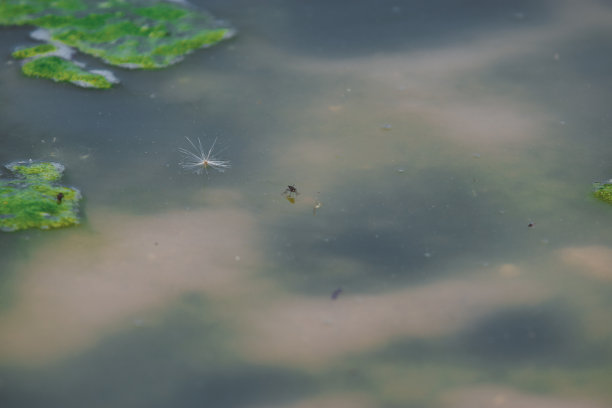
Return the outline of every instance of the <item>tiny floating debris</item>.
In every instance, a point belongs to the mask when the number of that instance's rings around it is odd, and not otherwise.
[[[381,124],[380,128],[387,131],[392,130],[392,125],[388,123],[384,123],[386,124]]]
[[[78,189],[60,185],[56,183],[61,179],[64,168],[63,164],[52,162],[37,162],[31,161],[16,161],[3,166],[11,172],[12,177],[8,179],[0,179],[0,230],[10,232],[30,228],[50,229],[74,225],[79,223],[78,210],[78,204],[82,196]]]

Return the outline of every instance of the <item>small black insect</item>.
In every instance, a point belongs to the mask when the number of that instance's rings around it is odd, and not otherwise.
[[[61,204],[64,197],[64,194],[60,192],[60,193],[57,194],[56,198],[57,204]]]
[[[288,185],[287,187],[282,194],[283,195],[287,196],[292,197],[299,195],[299,193],[295,185]]]

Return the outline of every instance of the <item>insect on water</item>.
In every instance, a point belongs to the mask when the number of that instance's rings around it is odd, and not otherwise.
[[[282,195],[292,197],[299,195],[299,193],[295,185],[288,185],[287,187],[282,194]]]
[[[183,154],[183,159],[180,163],[181,167],[186,170],[191,170],[197,174],[201,174],[203,170],[208,176],[208,168],[211,168],[217,171],[222,172],[231,167],[230,161],[217,159],[213,155],[213,150],[217,140],[216,137],[207,153],[206,151],[205,151],[199,138],[197,139],[198,143],[197,145],[188,138],[186,137],[187,140],[194,150],[194,151],[182,148],[178,148],[179,152]]]
[[[295,185],[288,185],[288,186],[284,191],[282,194],[290,203],[295,204],[295,200],[297,195],[299,195],[299,193]]]

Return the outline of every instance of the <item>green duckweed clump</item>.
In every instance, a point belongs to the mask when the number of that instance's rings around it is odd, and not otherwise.
[[[600,182],[593,183],[593,189],[594,189],[593,193],[595,197],[612,205],[612,181],[610,182],[598,183]]]
[[[35,38],[45,41],[50,45],[59,44],[101,59],[109,64],[129,68],[153,69],[166,67],[179,61],[187,54],[197,49],[210,46],[234,35],[235,30],[228,25],[215,19],[209,14],[189,6],[153,0],[146,1],[140,0],[133,1],[115,0],[100,2],[84,0],[1,0],[0,5],[0,25],[33,25],[40,28],[35,33]],[[36,58],[38,54],[33,50],[18,53],[14,58]]]
[[[58,163],[46,162],[18,161],[10,163],[4,167],[10,171],[11,178],[5,179],[0,179],[0,230],[8,232],[31,228],[49,229],[69,226],[79,223],[78,212],[78,205],[81,195],[77,189],[60,185],[58,183],[62,176],[65,167]]]

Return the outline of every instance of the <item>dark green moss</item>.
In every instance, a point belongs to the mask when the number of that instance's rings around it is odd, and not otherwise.
[[[51,4],[55,8],[68,11],[77,11],[86,9],[86,5],[82,1],[78,0],[53,0]],[[47,4],[50,2],[42,0]]]
[[[168,4],[161,3],[156,5],[148,7],[133,8],[134,13],[139,15],[145,17],[155,20],[163,20],[172,21],[177,20],[187,15],[188,11],[180,8],[176,6]]]
[[[43,57],[32,60],[23,65],[22,69],[25,75],[33,77],[48,78],[60,82],[65,82],[78,83],[87,86],[100,89],[110,88],[112,85],[104,76],[88,72],[82,69],[73,63],[56,56]]]
[[[31,20],[28,16],[39,12],[44,8],[42,7],[37,8],[35,5],[27,4],[12,4],[4,1],[0,1],[0,24],[7,25],[17,25],[28,24]]]
[[[48,15],[32,20],[32,23],[41,27],[50,29],[53,28],[58,28],[67,27],[76,28],[84,30],[94,30],[103,28],[109,19],[117,17],[121,17],[121,14],[113,13],[104,13],[100,14],[90,14],[83,17],[77,18],[67,15]]]
[[[162,45],[157,47],[153,50],[152,54],[157,55],[162,55],[175,56],[182,55],[199,48],[216,43],[223,39],[227,32],[224,28],[217,30],[205,30],[191,38],[178,40],[171,43]]]
[[[0,24],[9,25],[13,25],[32,24],[32,21],[43,15],[69,13],[73,13],[86,8],[85,4],[79,0],[56,0],[52,1],[46,0],[0,0]]]
[[[75,28],[52,33],[52,38],[79,49],[86,52],[90,48],[89,44],[101,44],[112,43],[121,38],[132,36],[159,38],[169,35],[167,31],[163,25],[158,25],[151,27],[145,25],[140,26],[130,21],[122,21],[120,22],[103,25],[99,30],[83,30]]]

